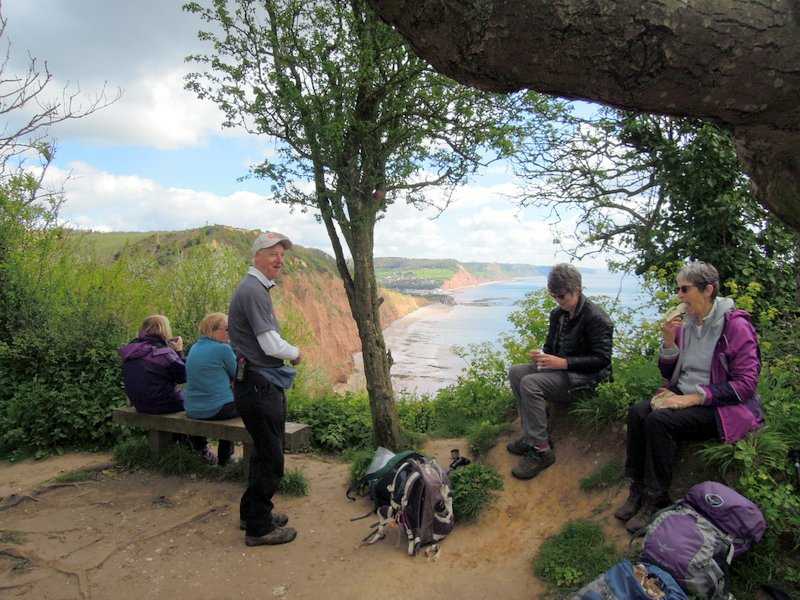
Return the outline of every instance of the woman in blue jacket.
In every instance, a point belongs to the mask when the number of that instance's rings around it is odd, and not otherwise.
[[[231,383],[236,371],[236,357],[229,344],[227,315],[223,313],[210,313],[199,323],[199,332],[201,336],[191,348],[186,361],[185,409],[188,417],[203,420],[224,420],[238,417],[233,398]],[[220,439],[218,449],[218,460],[220,465],[226,464],[232,455],[233,447],[230,441]]]

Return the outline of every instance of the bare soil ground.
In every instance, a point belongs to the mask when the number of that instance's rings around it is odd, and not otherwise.
[[[302,498],[277,497],[277,509],[287,512],[300,535],[291,545],[247,548],[237,522],[241,484],[159,476],[148,472],[122,473],[104,470],[98,479],[54,488],[42,488],[42,482],[62,472],[109,461],[105,455],[72,455],[12,465],[0,462],[0,495],[5,496],[5,511],[0,503],[0,598],[69,600],[185,598],[195,600],[270,598],[394,599],[433,594],[441,598],[512,600],[544,597],[546,587],[532,575],[531,561],[542,541],[574,518],[596,518],[619,546],[627,544],[627,535],[610,513],[625,494],[619,489],[589,494],[580,491],[578,481],[622,451],[618,443],[573,433],[556,440],[557,463],[534,480],[523,483],[512,478],[509,471],[517,459],[505,451],[506,436],[484,459],[502,473],[506,486],[492,507],[474,524],[459,525],[443,543],[437,560],[408,556],[396,530],[375,546],[359,546],[374,519],[348,520],[369,510],[367,499],[352,503],[344,498],[349,466],[336,460],[307,455],[287,455],[287,468],[301,468],[310,483],[310,495]],[[450,448],[457,447],[467,456],[464,440],[433,440],[425,450],[447,465]],[[8,508],[8,496],[13,493],[20,502]]]

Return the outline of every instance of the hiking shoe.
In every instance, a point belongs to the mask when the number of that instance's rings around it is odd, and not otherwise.
[[[286,514],[273,511],[272,514],[272,525],[275,527],[284,527],[288,523],[289,519]],[[239,526],[240,530],[246,530],[246,520],[240,518]]]
[[[632,518],[639,510],[642,504],[642,496],[637,486],[632,484],[630,487],[629,494],[626,500],[623,504],[614,514],[616,518],[626,522]]]
[[[522,480],[532,479],[555,462],[555,455],[552,449],[541,451],[534,449],[520,459],[520,463],[511,471],[513,476],[518,479],[524,479]]]
[[[520,456],[524,456],[528,454],[528,452],[533,450],[533,446],[522,438],[518,438],[517,440],[514,440],[508,443],[506,447],[508,452],[512,454]]]
[[[288,543],[292,541],[296,538],[297,534],[296,530],[290,527],[277,527],[263,536],[245,536],[245,542],[247,546],[272,545],[276,545]]]
[[[663,497],[656,500],[647,498],[643,498],[640,508],[633,517],[628,520],[625,525],[626,529],[629,533],[633,534],[649,525],[658,511],[671,503],[667,497]]]

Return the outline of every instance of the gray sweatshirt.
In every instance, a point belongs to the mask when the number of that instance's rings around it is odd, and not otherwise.
[[[667,349],[661,346],[661,357],[666,358],[672,358],[679,354],[678,359],[670,385],[676,385],[682,394],[690,394],[700,392],[698,385],[702,384],[706,385],[710,383],[710,375],[711,363],[715,347],[723,330],[725,314],[735,308],[735,303],[731,298],[717,297],[707,317],[703,320],[703,324],[699,325],[697,320],[687,314],[687,319],[683,326],[681,348],[675,347]]]

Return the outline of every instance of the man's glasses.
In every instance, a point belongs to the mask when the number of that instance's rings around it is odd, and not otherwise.
[[[568,293],[564,293],[558,294],[550,293],[551,297],[557,300],[562,301],[563,301]]]
[[[688,284],[690,285],[686,285],[676,286],[675,291],[676,294],[680,293],[687,294],[690,289],[694,287],[699,289],[699,287],[693,284]]]

